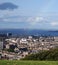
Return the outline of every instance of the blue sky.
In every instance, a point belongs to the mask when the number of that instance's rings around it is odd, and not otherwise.
[[[17,28],[32,29],[37,29],[52,30],[58,30],[58,0],[0,0],[0,29],[2,29],[15,28],[13,29]]]

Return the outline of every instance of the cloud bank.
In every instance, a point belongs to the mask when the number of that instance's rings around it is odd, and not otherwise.
[[[27,22],[32,24],[35,23],[33,24],[40,23],[41,21],[41,24],[43,20],[44,21],[46,20],[42,17],[38,16],[33,17],[29,16],[12,16],[8,17],[10,16],[6,17],[6,16],[3,18],[4,17],[0,18],[0,20],[1,18],[3,22],[12,22],[10,21],[15,22]]]
[[[13,10],[18,8],[18,6],[12,3],[6,2],[8,3],[4,3],[0,4],[0,10]]]

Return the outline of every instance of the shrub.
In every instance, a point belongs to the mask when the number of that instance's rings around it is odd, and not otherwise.
[[[22,59],[23,60],[58,60],[58,47],[57,49],[53,49],[46,51],[42,51],[38,53],[34,54],[31,54]]]

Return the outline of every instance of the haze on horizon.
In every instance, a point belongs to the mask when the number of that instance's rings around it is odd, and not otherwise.
[[[50,30],[58,30],[58,0],[0,0],[0,29],[18,29],[22,28],[27,29],[35,29]]]

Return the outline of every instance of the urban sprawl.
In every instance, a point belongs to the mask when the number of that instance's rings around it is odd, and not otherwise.
[[[19,59],[23,58],[29,54],[33,54],[38,53],[43,50],[49,50],[53,48],[57,48],[58,46],[58,37],[48,36],[31,36],[33,35],[25,37],[19,37],[21,36],[15,37],[11,35],[13,34],[9,33],[6,33],[8,34],[0,34],[0,59],[14,60],[21,60]]]

